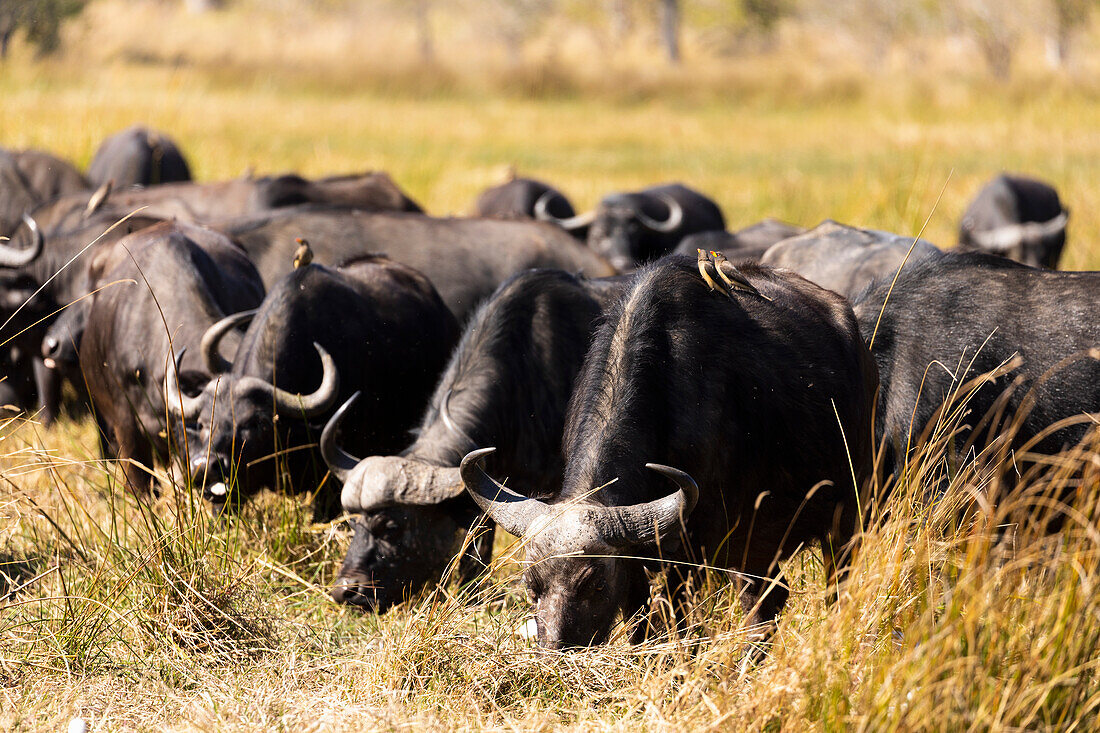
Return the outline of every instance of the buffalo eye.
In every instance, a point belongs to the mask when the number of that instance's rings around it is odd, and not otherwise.
[[[386,521],[377,528],[376,533],[380,538],[384,539],[391,538],[397,534],[399,530],[399,525],[393,519],[386,519]]]
[[[579,592],[588,592],[601,593],[605,588],[605,584],[603,575],[596,565],[590,565],[583,570],[577,577],[574,583],[574,588]]]

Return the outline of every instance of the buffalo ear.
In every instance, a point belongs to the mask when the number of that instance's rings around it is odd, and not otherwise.
[[[184,370],[179,374],[178,383],[180,390],[185,396],[192,397],[198,396],[202,391],[211,378],[209,374],[196,370]]]
[[[108,199],[113,187],[113,180],[108,180],[95,191],[90,198],[84,211],[83,216],[85,218],[89,217],[101,209]]]

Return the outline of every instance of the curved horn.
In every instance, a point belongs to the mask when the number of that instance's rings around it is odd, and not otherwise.
[[[42,252],[44,248],[44,238],[36,221],[24,212],[22,219],[32,236],[32,244],[30,248],[24,249],[18,249],[5,245],[0,245],[0,267],[11,268],[24,267],[34,261]]]
[[[482,470],[479,464],[481,458],[496,451],[496,448],[484,448],[470,452],[464,457],[460,466],[460,475],[465,489],[487,515],[508,532],[518,537],[522,537],[531,522],[550,511],[549,506],[542,502],[519,495],[495,481]]]
[[[465,490],[458,467],[437,466],[402,456],[369,456],[361,461],[345,482],[340,501],[344,509],[350,512],[371,512],[387,507],[404,505],[425,506],[435,506],[463,494]]]
[[[671,467],[647,462],[647,468],[667,477],[677,484],[678,490],[663,498],[638,505],[623,507],[608,507],[601,510],[594,519],[601,539],[613,547],[652,544],[680,525],[681,521],[693,510],[698,500],[698,486],[688,473]]]
[[[344,451],[336,442],[335,435],[344,416],[361,394],[361,391],[357,391],[336,411],[326,424],[320,439],[320,450],[323,458],[331,471],[341,482],[345,482],[348,475],[359,463],[358,459]]]
[[[663,222],[659,222],[649,217],[639,208],[636,213],[638,220],[648,228],[659,233],[668,233],[674,231],[681,225],[683,218],[683,209],[679,202],[667,194],[659,193],[655,195],[669,208],[669,217]]]
[[[178,351],[170,369],[168,369],[165,378],[165,393],[167,408],[170,414],[177,418],[188,420],[196,418],[202,406],[202,397],[190,397],[184,394],[178,384],[178,374],[187,348],[183,347]]]
[[[253,388],[270,393],[277,412],[293,413],[299,412],[307,418],[314,417],[328,410],[338,395],[340,379],[337,367],[334,360],[323,347],[314,341],[314,346],[322,362],[323,372],[321,383],[313,393],[304,395],[290,392],[280,388],[262,379],[254,377],[243,377],[239,383],[246,389]]]
[[[1008,225],[984,231],[972,231],[971,236],[975,243],[984,249],[994,252],[1001,252],[1009,250],[1025,241],[1035,241],[1058,233],[1064,230],[1068,222],[1068,211],[1062,211],[1059,215],[1045,222],[1028,222]]]
[[[547,190],[536,201],[534,208],[534,215],[537,220],[551,222],[568,231],[573,231],[591,225],[595,219],[596,211],[591,211],[566,218],[555,217],[548,210],[549,202],[556,196],[561,196],[557,191]]]
[[[210,374],[215,375],[227,371],[232,364],[221,356],[218,349],[221,340],[231,331],[252,319],[258,311],[258,308],[224,317],[209,327],[203,335],[200,344],[200,350],[205,365]]]

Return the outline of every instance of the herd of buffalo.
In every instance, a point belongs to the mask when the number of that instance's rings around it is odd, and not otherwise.
[[[128,489],[147,496],[161,466],[202,495],[216,513],[230,512],[263,488],[307,494],[319,520],[350,513],[354,534],[332,594],[337,601],[382,611],[438,578],[464,546],[459,572],[473,574],[491,554],[491,530],[467,542],[472,525],[498,526],[525,540],[526,580],[541,646],[559,648],[602,643],[620,615],[630,619],[648,606],[649,571],[670,560],[674,600],[696,563],[735,571],[747,620],[767,629],[787,600],[778,563],[808,544],[819,543],[830,583],[842,574],[867,511],[868,485],[894,474],[963,384],[969,410],[955,441],[980,461],[988,445],[1049,455],[1084,440],[1100,409],[1100,272],[1058,272],[1069,213],[1049,184],[1002,174],[984,187],[965,214],[952,252],[926,241],[827,221],[809,230],[770,219],[732,232],[714,200],[681,184],[604,196],[594,211],[578,214],[563,193],[537,180],[514,178],[481,194],[470,217],[430,217],[383,172],[310,179],[291,174],[195,184],[181,150],[165,135],[137,126],[105,140],[86,174],[45,152],[0,150],[0,286],[2,324],[0,403],[49,424],[61,409],[91,411],[106,455],[120,459]],[[1017,414],[1012,431],[988,416]]]

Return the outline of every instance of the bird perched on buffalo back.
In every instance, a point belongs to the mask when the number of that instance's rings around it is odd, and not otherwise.
[[[294,255],[293,266],[296,269],[309,265],[313,258],[313,253],[308,241],[302,238],[297,238],[296,241],[299,245]]]
[[[718,275],[729,288],[728,294],[732,294],[732,290],[739,290],[753,294],[768,300],[772,300],[759,292],[736,266],[729,262],[722,252],[710,251],[714,265]]]
[[[729,287],[720,277],[714,263],[703,249],[697,249],[698,255],[697,262],[699,271],[702,278],[711,290],[730,295]]]

